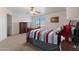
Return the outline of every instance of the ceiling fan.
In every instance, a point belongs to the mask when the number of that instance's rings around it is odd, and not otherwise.
[[[30,13],[34,15],[37,15],[41,13],[35,9],[37,8],[34,7],[31,7],[30,9]]]

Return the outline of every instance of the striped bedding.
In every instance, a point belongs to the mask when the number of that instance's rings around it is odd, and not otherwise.
[[[55,30],[51,29],[47,30],[43,29],[37,29],[33,30],[28,33],[28,37],[34,39],[34,40],[38,40],[42,41],[46,43],[58,44],[58,37],[57,33],[62,29],[59,28],[57,29],[53,29]]]

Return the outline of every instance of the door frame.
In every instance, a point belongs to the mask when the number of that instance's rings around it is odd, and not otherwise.
[[[11,36],[12,34],[12,15],[7,13],[6,15],[7,21],[7,36]],[[11,21],[10,25],[11,23],[10,29],[10,33],[8,33],[8,23],[9,19],[8,21],[8,16],[11,16]]]

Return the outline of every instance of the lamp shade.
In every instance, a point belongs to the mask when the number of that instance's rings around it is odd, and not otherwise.
[[[68,7],[67,10],[67,19],[72,20],[78,20],[79,18],[79,7]]]

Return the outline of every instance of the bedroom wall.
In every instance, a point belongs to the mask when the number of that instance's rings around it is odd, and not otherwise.
[[[67,9],[67,19],[72,20],[77,20],[75,19],[79,18],[79,7],[67,7],[66,11]]]
[[[0,41],[5,40],[3,39],[7,38],[7,18],[6,14],[9,13],[7,14],[12,14],[8,9],[0,7]]]
[[[28,18],[26,17],[27,16],[22,14],[16,13],[14,13],[11,11],[9,9],[0,7],[0,41],[1,41],[7,38],[7,16],[5,15],[10,14],[12,17],[12,35],[15,35],[19,33],[19,22],[17,21],[21,20],[19,21],[24,21],[25,16],[27,19],[27,20],[25,21],[29,22]],[[18,14],[18,15],[17,16],[17,14]]]
[[[18,26],[20,25],[16,22],[17,20],[17,19],[15,15],[13,15],[12,26],[12,35],[15,35],[19,33],[18,29],[19,30]]]
[[[14,35],[19,33],[19,22],[28,22],[28,27],[30,27],[30,24],[29,24],[31,21],[30,17],[23,13],[14,13],[14,17],[13,24],[13,29],[12,34]]]
[[[19,33],[19,25],[17,21],[18,20],[16,14],[9,10],[10,9],[0,7],[0,41],[1,41],[7,38],[7,16],[5,15],[10,14],[12,17],[12,33],[10,34],[14,35]]]
[[[67,23],[68,19],[67,21],[66,17],[67,19],[66,15],[66,11],[61,11],[63,12],[57,12],[49,14],[44,15],[42,15],[46,17],[46,25],[45,23],[46,26],[42,28],[56,28],[63,25],[63,24]],[[17,13],[13,13],[13,18],[12,25],[13,23],[12,28],[12,34],[14,35],[19,33],[19,22],[28,22],[28,27],[30,27],[31,23],[31,19],[29,15],[27,15],[24,13],[19,13],[15,12]],[[54,17],[55,16],[59,16],[59,23],[51,23],[50,21],[50,17]]]
[[[45,28],[53,28],[53,29],[63,25],[67,23],[68,23],[66,12],[67,11],[61,11],[63,12],[58,12],[45,15],[44,15],[46,18],[46,23],[45,26],[46,24]],[[51,23],[50,21],[50,17],[56,17],[54,16],[59,16],[59,23]]]

